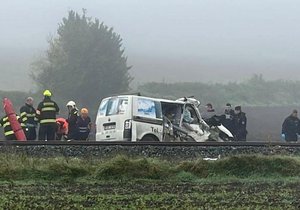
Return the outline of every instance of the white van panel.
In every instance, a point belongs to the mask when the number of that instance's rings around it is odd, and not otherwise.
[[[150,98],[138,96],[117,96],[103,99],[99,107],[96,123],[97,126],[96,141],[119,141],[124,139],[125,132],[130,132],[130,139],[126,139],[128,140],[135,141],[142,140],[145,135],[152,135],[156,137],[159,141],[162,141],[163,135],[163,123],[162,116],[161,105],[160,101]],[[125,122],[127,122],[130,121],[131,126],[131,130],[124,130]]]
[[[124,130],[124,124],[126,120],[131,119],[132,112],[131,108],[132,101],[130,97],[118,96],[120,97],[113,97],[102,100],[99,109],[96,122],[97,128],[96,141],[107,140],[113,140],[118,141],[123,140]]]

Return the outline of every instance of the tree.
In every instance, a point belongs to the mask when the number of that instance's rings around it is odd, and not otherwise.
[[[49,47],[44,57],[33,63],[33,67],[32,76],[40,89],[50,89],[58,97],[65,100],[73,100],[78,102],[82,105],[95,109],[101,98],[110,94],[127,91],[132,78],[129,73],[130,68],[127,64],[127,58],[124,54],[124,50],[122,47],[122,40],[120,36],[102,22],[101,24],[98,19],[87,18],[84,10],[82,15],[70,10],[67,17],[63,18],[57,30],[58,36],[49,40]]]

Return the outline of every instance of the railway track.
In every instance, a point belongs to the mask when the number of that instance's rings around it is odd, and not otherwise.
[[[146,145],[153,146],[163,146],[174,147],[183,146],[187,147],[200,146],[206,147],[204,146],[217,147],[221,146],[242,147],[246,146],[257,147],[279,146],[286,147],[300,147],[300,142],[291,143],[289,142],[257,142],[253,141],[245,142],[137,142],[115,141],[110,141],[112,142],[107,141],[103,142],[93,141],[23,141],[25,142],[17,141],[0,141],[0,146],[148,146]]]

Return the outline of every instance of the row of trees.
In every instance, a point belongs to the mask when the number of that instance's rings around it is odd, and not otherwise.
[[[166,97],[172,99],[174,99],[185,96],[194,96],[202,101],[202,103],[206,103],[210,102],[218,106],[224,106],[225,103],[229,102],[233,104],[237,104],[251,106],[266,106],[299,105],[300,103],[300,81],[286,81],[282,80],[268,81],[263,79],[262,75],[255,75],[247,81],[239,83],[233,82],[225,84],[215,83],[217,84],[195,83],[175,83],[171,84],[163,83],[148,83],[140,86],[138,90],[147,95],[158,97]]]

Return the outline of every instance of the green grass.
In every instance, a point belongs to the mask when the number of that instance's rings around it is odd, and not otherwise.
[[[72,180],[80,178],[91,180],[140,179],[192,181],[199,179],[211,179],[220,177],[233,178],[249,178],[257,177],[264,178],[281,177],[285,178],[290,177],[300,177],[300,158],[296,157],[266,156],[257,156],[251,155],[235,156],[229,157],[215,161],[205,161],[201,159],[192,161],[177,161],[171,162],[158,159],[135,158],[131,158],[124,156],[120,156],[110,159],[94,159],[92,158],[84,159],[60,157],[52,158],[40,158],[14,154],[2,154],[0,157],[0,181],[13,180],[53,180],[68,179]]]
[[[118,156],[112,159],[78,158],[57,157],[53,158],[40,158],[14,154],[0,154],[0,209],[197,209],[201,208],[212,209],[296,209],[300,207],[300,157],[262,156],[247,155],[230,157],[215,161],[196,160],[192,161],[167,161],[159,159],[137,158],[131,158],[124,156]]]

